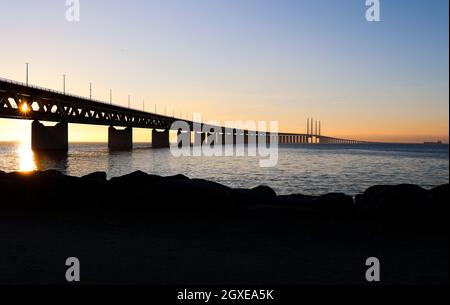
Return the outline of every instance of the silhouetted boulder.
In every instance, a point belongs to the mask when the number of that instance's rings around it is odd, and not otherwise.
[[[392,216],[399,217],[418,216],[429,211],[430,207],[430,202],[428,192],[424,189],[416,185],[403,184],[394,186],[386,185],[380,185],[371,187],[368,189],[361,195],[356,196],[356,204],[358,208],[362,212],[384,217],[388,217]]]
[[[258,186],[252,189],[256,197],[260,198],[262,200],[272,201],[272,200],[276,199],[277,195],[275,191],[271,188],[269,186],[261,185],[262,186]]]
[[[279,205],[283,206],[302,207],[309,207],[312,202],[313,199],[317,197],[313,196],[300,194],[291,194],[289,195],[281,195],[277,197],[276,204]]]
[[[39,171],[32,173],[33,176],[33,174],[38,177],[36,178],[47,179],[56,179],[60,178],[63,179],[66,177],[70,177],[65,175],[64,174],[57,170],[50,169],[50,170],[43,171]]]
[[[323,195],[319,196],[313,199],[311,203],[312,207],[319,210],[329,212],[336,214],[342,214],[349,215],[355,211],[355,206],[354,201],[352,197],[342,193],[330,193]]]
[[[161,181],[164,179],[163,177],[154,175],[150,175],[141,171],[137,171],[130,174],[112,178],[108,183],[109,194],[110,200],[130,200],[134,198],[135,194],[143,188]]]
[[[282,196],[278,196],[277,204],[281,206],[287,206],[305,209],[311,211],[326,213],[336,215],[353,215],[355,209],[355,205],[352,197],[342,193],[330,193],[324,195],[318,196],[314,196],[299,194],[286,195]]]
[[[448,216],[449,208],[449,184],[443,184],[445,185],[438,186],[428,191],[429,196],[431,201],[431,205],[433,210],[435,213],[445,215],[446,218]]]
[[[179,175],[169,176],[164,177],[164,180],[171,180],[175,181],[184,180],[189,180],[191,179],[181,174],[177,174]]]
[[[107,179],[107,174],[104,172],[95,172],[81,177],[82,180],[90,182],[99,183],[106,183]]]
[[[259,186],[252,189],[232,189],[231,194],[238,204],[242,206],[255,205],[267,203],[271,203],[278,197],[274,190],[269,187],[265,186]]]
[[[161,182],[150,185],[143,189],[138,194],[136,203],[139,203],[141,208],[159,211],[157,210],[179,211],[201,211],[205,212],[212,211],[228,210],[236,207],[231,192],[230,188],[214,182],[198,179],[183,179],[177,180],[172,178],[164,179]]]
[[[106,176],[103,180],[102,174],[95,173],[83,178],[74,177],[65,175],[58,171],[54,170],[49,170],[45,171],[38,171],[30,173],[22,173],[16,172],[7,174],[2,180],[0,184],[0,189],[3,201],[9,202],[8,209],[37,209],[41,210],[50,209],[67,209],[74,210],[84,208],[91,208],[94,204],[99,203],[104,199],[106,192]],[[7,207],[4,203],[3,207]]]
[[[75,199],[75,196],[67,196],[75,186],[77,178],[66,176],[55,170],[42,171],[38,171],[30,173],[22,173],[16,172],[7,174],[3,179],[0,188],[4,187],[5,188],[3,199],[11,203],[10,207],[19,209],[22,207],[32,207],[43,208],[53,206],[55,202],[61,203]]]
[[[164,178],[160,177],[162,176],[150,175],[141,171],[135,171],[135,172],[121,176],[112,178],[110,181],[110,184],[116,186],[122,186],[129,187],[134,186],[134,187],[147,184],[150,183],[158,182]]]

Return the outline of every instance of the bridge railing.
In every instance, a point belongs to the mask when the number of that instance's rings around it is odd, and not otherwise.
[[[9,79],[1,77],[0,76],[0,81],[1,81],[30,88],[36,89],[47,92],[52,93],[58,94],[66,96],[99,103],[106,105],[110,105],[121,108],[126,110],[129,109],[135,110],[143,112],[142,110],[139,110],[135,108],[128,108],[123,106],[111,104],[110,102],[106,102],[101,100],[90,98],[89,98],[79,95],[67,93],[60,91],[47,88],[29,84],[27,84],[23,82],[16,81]],[[149,112],[145,112],[146,114],[147,113],[152,114]]]

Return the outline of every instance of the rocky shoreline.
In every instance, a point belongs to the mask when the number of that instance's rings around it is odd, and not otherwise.
[[[319,196],[298,195],[278,196],[270,187],[262,186],[251,189],[234,189],[209,181],[188,178],[184,176],[163,177],[137,172],[108,180],[105,173],[93,173],[84,177],[70,177],[54,171],[28,173],[0,173],[0,284],[67,284],[64,275],[66,271],[65,260],[69,257],[79,257],[82,267],[82,284],[197,285],[258,285],[365,284],[366,258],[377,257],[382,263],[382,284],[449,284],[448,184],[428,190],[413,185],[373,186],[355,198],[342,194],[326,194]]]
[[[1,209],[34,208],[40,209],[53,208],[58,209],[117,208],[123,211],[170,211],[174,213],[190,211],[203,212],[229,212],[259,208],[288,209],[351,217],[366,216],[385,219],[392,218],[396,221],[405,220],[411,217],[425,219],[447,218],[448,212],[449,184],[443,185],[427,190],[415,185],[404,184],[400,185],[379,185],[371,187],[354,198],[342,193],[333,193],[316,196],[297,194],[279,196],[268,186],[261,186],[251,189],[235,189],[210,181],[198,179],[191,179],[182,175],[166,177],[148,174],[140,171],[108,180],[105,172],[97,172],[81,177],[67,176],[55,170],[39,171],[25,174],[17,172],[9,173],[0,172],[0,191],[2,195]]]

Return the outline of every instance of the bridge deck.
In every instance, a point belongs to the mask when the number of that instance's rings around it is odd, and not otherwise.
[[[83,124],[142,128],[160,129],[169,130],[175,121],[185,121],[193,131],[194,122],[173,117],[165,116],[115,105],[101,101],[64,93],[49,89],[30,85],[2,78],[0,78],[0,118],[20,119]],[[327,143],[364,143],[357,141],[333,138],[320,135],[287,133],[278,133],[279,138],[281,139],[280,143],[293,143],[306,138],[308,143],[311,138],[319,139]],[[208,125],[207,128],[218,130],[224,130],[224,127],[218,126]],[[251,136],[259,133],[256,131],[247,131]],[[244,133],[242,129],[236,133]]]

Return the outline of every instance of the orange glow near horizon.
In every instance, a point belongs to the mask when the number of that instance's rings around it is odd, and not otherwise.
[[[415,143],[421,143],[431,141],[442,141],[447,144],[449,141],[448,127],[448,123],[444,121],[439,123],[427,123],[421,124],[424,128],[418,129],[416,125],[412,122],[405,122],[404,125],[398,125],[394,128],[390,126],[377,129],[375,125],[366,124],[363,126],[357,126],[353,129],[333,122],[328,123],[322,121],[323,135],[341,138],[367,141],[382,142]],[[18,142],[29,144],[31,137],[31,120],[14,120],[0,119],[0,142]],[[107,142],[107,126],[102,126],[82,125],[76,124],[69,124],[69,142]],[[133,142],[151,143],[151,130],[135,128],[133,131]],[[287,124],[280,122],[280,132],[306,133],[306,122],[299,127],[295,124]],[[227,119],[222,120],[218,122],[223,122]],[[395,132],[390,130],[395,128]]]

